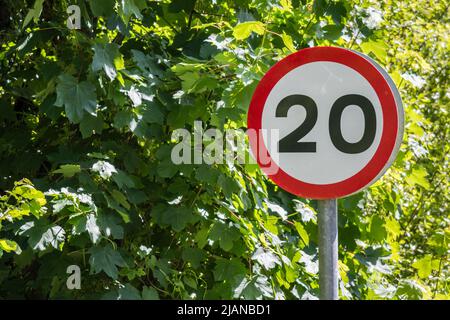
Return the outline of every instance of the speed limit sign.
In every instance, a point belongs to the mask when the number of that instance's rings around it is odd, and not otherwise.
[[[254,92],[248,112],[248,128],[257,133],[249,136],[252,151],[259,165],[269,178],[282,188],[298,196],[315,199],[332,199],[346,196],[357,192],[375,182],[387,169],[396,157],[402,139],[404,118],[401,99],[395,84],[389,76],[376,62],[364,55],[351,50],[334,47],[316,47],[301,50],[286,57],[273,66],[264,76]]]

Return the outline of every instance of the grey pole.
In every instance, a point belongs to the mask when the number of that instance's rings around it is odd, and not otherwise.
[[[319,239],[319,274],[320,296],[321,300],[338,300],[338,239],[337,216],[337,199],[318,200],[318,217]]]

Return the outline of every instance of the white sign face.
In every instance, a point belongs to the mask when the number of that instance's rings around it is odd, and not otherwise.
[[[251,146],[258,163],[274,182],[288,191],[304,197],[322,199],[340,197],[354,193],[376,181],[387,169],[396,156],[403,133],[403,112],[400,96],[393,82],[382,68],[368,57],[350,50],[331,47],[317,47],[302,50],[287,57],[276,64],[261,80],[253,96],[248,115],[248,127],[258,131],[257,138],[250,137]],[[267,161],[262,159],[264,151],[269,156],[272,162],[270,171],[265,169]],[[274,138],[272,132],[277,132]]]
[[[291,176],[299,180],[313,184],[330,184],[342,181],[354,175],[364,168],[372,158],[380,142],[383,123],[380,101],[370,83],[356,71],[344,65],[332,62],[313,62],[296,68],[285,75],[273,88],[266,101],[262,117],[262,129],[279,130],[279,138],[287,140],[290,136],[297,141],[297,145],[300,149],[302,144],[312,148],[298,151],[280,148],[280,144],[275,148],[268,150],[277,150],[277,154],[271,156],[283,170]],[[350,144],[356,145],[366,134],[371,140],[355,153],[342,148],[338,149],[333,143],[331,135],[341,133],[329,131],[329,124],[332,107],[338,99],[350,95],[360,95],[369,101],[375,117],[366,116],[357,99],[343,109],[340,115],[340,129],[343,139]],[[301,99],[292,102],[286,116],[277,116],[277,108],[281,108],[280,102],[287,97],[294,97],[298,95],[303,95],[310,98],[315,105],[316,112],[301,105]],[[294,132],[303,126],[311,129],[304,131],[305,135]],[[266,137],[265,143],[268,147],[270,143]],[[372,121],[373,125],[366,125],[367,121]]]

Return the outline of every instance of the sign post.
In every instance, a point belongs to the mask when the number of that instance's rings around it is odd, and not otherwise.
[[[288,56],[277,63],[264,75],[255,90],[248,111],[248,127],[250,146],[258,164],[273,182],[290,193],[305,198],[318,200],[319,254],[320,299],[338,299],[338,246],[337,199],[356,193],[369,186],[381,177],[395,159],[402,140],[404,121],[402,102],[396,86],[388,74],[375,61],[359,52],[337,47],[315,47],[301,50]]]
[[[401,98],[394,83],[385,70],[370,58],[356,51],[333,47],[315,47],[301,50],[286,57],[273,66],[260,81],[251,100],[247,118],[250,146],[259,166],[278,186],[300,197],[318,200],[319,254],[319,271],[320,299],[338,300],[338,244],[337,199],[356,193],[369,186],[380,178],[395,159],[403,137],[403,110]]]
[[[325,300],[338,300],[338,237],[337,214],[337,199],[330,199],[328,200],[318,200],[318,207],[319,249],[319,275],[320,299]]]

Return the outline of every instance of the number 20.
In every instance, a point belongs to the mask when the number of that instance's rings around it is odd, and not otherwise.
[[[371,146],[375,137],[376,129],[376,117],[375,110],[371,102],[365,96],[354,94],[349,94],[338,98],[334,103],[331,108],[329,119],[329,132],[332,143],[336,148],[342,152],[350,154],[355,154],[363,152]],[[276,109],[276,117],[286,117],[290,108],[295,105],[301,105],[306,111],[306,117],[303,123],[293,131],[279,141],[278,148],[280,153],[295,152],[316,152],[316,142],[300,142],[298,141],[311,131],[317,122],[318,114],[317,106],[313,99],[305,95],[296,94],[285,97],[281,100]],[[365,124],[363,136],[359,141],[352,143],[345,140],[342,134],[341,123],[341,119],[344,109],[351,105],[356,105],[363,111]]]

